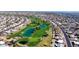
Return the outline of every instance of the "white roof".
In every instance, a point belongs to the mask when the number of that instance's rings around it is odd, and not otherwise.
[[[74,41],[75,44],[79,44],[79,42],[76,42]]]
[[[78,38],[74,38],[74,40],[78,40]]]
[[[72,37],[74,37],[73,33],[71,36]]]
[[[59,39],[59,37],[57,36],[54,38]]]
[[[0,41],[0,44],[5,44],[5,42],[4,41]]]
[[[72,33],[72,31],[68,31],[68,33]]]
[[[59,40],[56,42],[63,43],[63,40]]]

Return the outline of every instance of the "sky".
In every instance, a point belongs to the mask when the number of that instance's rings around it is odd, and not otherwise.
[[[1,0],[0,3],[0,11],[79,11],[78,5],[79,5],[78,1],[79,2],[78,0]]]

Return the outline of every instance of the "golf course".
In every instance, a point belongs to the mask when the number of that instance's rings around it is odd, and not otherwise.
[[[21,37],[17,39],[16,44],[16,45],[21,46],[26,46],[26,45],[31,47],[35,46],[39,43],[41,42],[43,37],[47,37],[48,35],[47,31],[51,28],[50,22],[43,20],[40,18],[33,16],[29,16],[28,19],[31,20],[31,23],[24,27],[18,31],[11,34],[7,36],[8,38],[9,39],[17,37]]]

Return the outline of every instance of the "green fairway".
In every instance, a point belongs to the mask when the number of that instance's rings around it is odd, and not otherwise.
[[[34,37],[36,38],[32,37],[28,40],[28,46],[35,46],[36,45],[41,41],[39,37]]]

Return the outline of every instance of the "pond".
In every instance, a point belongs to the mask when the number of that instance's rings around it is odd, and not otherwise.
[[[26,29],[22,35],[22,36],[26,37],[30,37],[35,30],[34,28],[30,28]]]
[[[35,30],[36,29],[32,27],[32,28],[25,29],[22,35],[24,37],[31,37],[32,33],[33,34]],[[40,24],[39,26],[40,30],[45,28],[47,25],[45,24]]]
[[[46,27],[48,25],[44,24],[40,24],[39,28],[40,27],[42,29]]]

